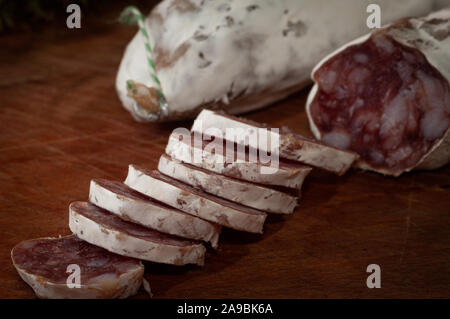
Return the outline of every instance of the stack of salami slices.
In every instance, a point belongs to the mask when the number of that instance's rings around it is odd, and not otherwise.
[[[261,234],[268,213],[281,214],[292,214],[297,205],[302,184],[314,166],[340,175],[344,174],[358,157],[355,153],[341,150],[289,132],[269,129],[263,125],[209,110],[203,110],[197,118],[191,130],[175,130],[169,138],[165,154],[161,154],[157,171],[131,164],[124,182],[95,179],[90,183],[89,202],[72,202],[69,208],[69,226],[74,235],[60,238],[45,238],[22,242],[12,250],[12,260],[20,275],[35,291],[40,298],[86,298],[101,297],[124,298],[135,294],[142,282],[144,270],[140,260],[176,265],[196,264],[204,265],[206,249],[205,243],[217,249],[221,227]],[[70,288],[67,270],[70,265],[79,266],[80,287]],[[239,138],[233,141],[227,140],[226,129],[240,130]],[[260,131],[258,144],[245,137]],[[252,151],[256,151],[256,157],[251,160]],[[276,143],[276,148],[271,147],[269,142]],[[202,137],[199,142],[194,136]],[[273,159],[269,164],[267,157]]]

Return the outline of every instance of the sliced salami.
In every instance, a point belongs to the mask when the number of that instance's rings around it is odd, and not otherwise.
[[[155,200],[132,189],[123,183],[101,179],[93,179],[90,184],[90,189],[89,198],[92,203],[116,215],[125,220],[132,222],[154,229],[163,233],[179,236],[185,238],[210,242],[213,247],[217,248],[221,227],[218,225],[175,209],[161,202]]]
[[[125,221],[101,208],[86,202],[74,202],[70,204],[69,212],[69,227],[78,237],[90,243],[104,248],[112,252],[122,255],[155,262],[177,265],[193,264],[204,265],[205,251],[205,247],[198,241],[185,240],[181,238],[163,233],[132,223]]]
[[[308,165],[326,170],[341,175],[347,171],[358,157],[356,153],[347,151],[326,145],[322,143],[289,131],[285,127],[281,130],[275,130],[270,128],[266,125],[245,119],[208,110],[203,110],[196,119],[192,127],[191,131],[205,132],[205,134],[232,140],[237,143],[257,149],[266,153],[275,152],[282,158],[300,162]]]
[[[450,72],[450,10],[446,9],[422,18],[403,19],[384,28],[375,31],[350,43],[324,59],[315,69],[312,76],[316,83],[308,96],[307,109],[310,126],[315,136],[327,144],[355,151],[361,156],[357,165],[361,168],[396,176],[414,169],[436,169],[450,162],[450,92],[449,88]]]
[[[164,174],[190,185],[203,191],[240,204],[264,211],[274,213],[289,214],[293,212],[297,204],[297,197],[275,189],[225,176],[172,159],[164,153],[160,158],[158,166],[158,170]]]
[[[162,174],[157,171],[150,170],[132,165],[130,165],[128,175],[124,183],[132,188],[162,202],[185,212],[224,226],[238,230],[256,233],[262,233],[264,224],[267,214],[261,211],[240,205],[233,202],[210,195],[202,191]]]
[[[73,235],[57,238],[42,238],[23,241],[14,247],[11,252],[12,261],[21,278],[32,288],[38,297],[55,299],[70,298],[126,298],[135,294],[141,285],[145,268],[139,260],[114,254],[102,248],[89,244]],[[79,282],[68,277],[79,270]],[[79,286],[72,285],[79,284]]]
[[[263,163],[257,158],[251,160],[247,151],[228,145],[223,141],[217,138],[210,142],[206,141],[195,143],[195,134],[179,132],[175,130],[170,136],[166,149],[166,154],[177,160],[227,176],[256,183],[300,189],[306,177],[312,171],[311,167],[299,164],[281,160],[277,161],[277,168],[270,167],[270,163]]]

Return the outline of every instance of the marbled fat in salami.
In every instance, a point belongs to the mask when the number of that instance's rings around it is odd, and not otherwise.
[[[386,174],[399,175],[404,172],[417,168],[431,169],[439,167],[449,162],[450,90],[449,85],[450,35],[449,10],[444,10],[426,18],[402,20],[354,42],[324,60],[313,73],[313,78],[316,83],[308,99],[307,111],[313,133],[325,143],[357,152],[361,156],[357,166]]]
[[[13,263],[20,275],[35,291],[38,296],[44,298],[125,298],[136,293],[142,282],[144,267],[139,260],[114,254],[102,248],[90,244],[72,235],[58,238],[42,238],[29,240],[21,242],[12,249],[11,256]],[[67,279],[71,273],[66,271],[69,265],[76,265],[80,267],[80,288],[68,288]]]

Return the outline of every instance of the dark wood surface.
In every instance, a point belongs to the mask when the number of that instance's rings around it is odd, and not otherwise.
[[[342,178],[315,170],[306,181],[300,205],[293,216],[270,216],[262,236],[224,230],[218,251],[208,250],[205,267],[177,267],[146,263],[146,277],[150,281],[155,298],[232,298],[377,297],[450,297],[450,167],[431,172],[418,172],[395,178],[354,170]],[[10,261],[10,249],[20,241],[38,237],[68,234],[68,205],[72,200],[87,200],[89,181],[93,178],[125,179],[127,164],[134,163],[154,169],[173,128],[180,126],[190,126],[190,122],[153,125],[136,123],[120,105],[114,86],[116,72],[125,46],[135,32],[134,28],[111,24],[74,31],[63,28],[0,38],[0,269],[0,298],[34,298],[34,292],[21,280]],[[270,107],[247,115],[250,119],[267,123],[274,127],[285,125],[300,133],[309,134],[304,109],[306,90]],[[380,264],[382,272],[382,289],[366,288],[366,266],[373,263]],[[141,290],[137,298],[148,296]]]

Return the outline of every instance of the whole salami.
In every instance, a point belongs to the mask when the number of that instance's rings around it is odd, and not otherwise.
[[[433,0],[342,0],[338,1],[320,0],[219,0],[215,1],[193,0],[164,0],[154,9],[145,21],[154,55],[156,73],[167,102],[167,107],[160,105],[155,92],[155,85],[150,75],[143,38],[138,32],[126,49],[116,79],[116,86],[121,103],[140,121],[163,121],[194,117],[203,108],[226,110],[230,114],[239,114],[260,108],[285,97],[310,83],[309,74],[315,64],[331,50],[368,31],[366,24],[367,6],[372,3],[378,3],[382,9],[382,23],[387,23],[406,15],[421,15],[432,11]]]
[[[356,165],[361,168],[396,176],[414,169],[435,169],[443,166],[450,162],[450,94],[449,86],[450,74],[450,9],[445,9],[421,18],[403,19],[351,42],[330,55],[317,65],[313,71],[312,77],[315,82],[307,101],[307,113],[311,129],[315,137],[328,144],[357,152],[361,156]]]

